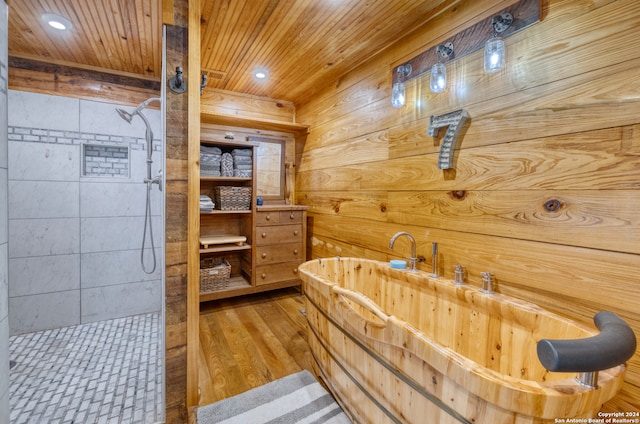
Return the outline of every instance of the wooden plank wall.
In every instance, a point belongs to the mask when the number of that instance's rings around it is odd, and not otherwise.
[[[400,239],[393,252],[388,249],[389,240],[396,231],[407,230],[417,239],[418,253],[428,258],[419,268],[431,270],[431,242],[439,242],[439,274],[452,279],[454,263],[467,267],[469,283],[480,285],[480,271],[493,272],[500,292],[531,301],[592,326],[592,316],[600,310],[611,310],[624,318],[640,337],[640,128],[640,49],[640,2],[633,0],[543,0],[541,22],[507,39],[507,69],[493,76],[482,73],[482,50],[448,64],[448,89],[438,95],[430,93],[428,75],[407,82],[407,106],[395,110],[390,105],[391,69],[504,7],[513,1],[465,0],[360,66],[296,110],[298,121],[311,125],[297,173],[297,203],[310,206],[308,256],[360,256],[382,260],[409,256],[409,245]],[[471,116],[462,131],[455,157],[455,170],[441,171],[436,166],[443,129],[438,137],[427,137],[428,117],[462,108]],[[631,359],[622,393],[603,408],[610,411],[640,411],[640,353]],[[557,211],[544,206],[557,205]]]

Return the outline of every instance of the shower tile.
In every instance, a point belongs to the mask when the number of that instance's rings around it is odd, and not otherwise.
[[[9,232],[10,258],[71,254],[80,252],[79,236],[78,229],[80,224],[78,218],[56,218],[54,219],[14,219],[10,220]]]
[[[12,106],[9,108],[8,121],[10,126],[29,127],[34,127],[46,129],[74,131],[79,131],[79,100],[66,97],[33,93],[21,91],[9,90],[9,104]]]
[[[8,292],[9,288],[8,281],[9,281],[8,274],[8,243],[2,243],[0,246],[0,320],[2,320],[8,316]]]
[[[134,183],[98,182],[82,182],[80,185],[80,207],[82,218],[99,217],[128,217],[144,216],[146,204],[146,186],[140,182]],[[152,194],[152,214],[156,215],[160,215],[160,208],[159,195]]]
[[[81,290],[82,309],[82,323],[86,323],[108,319],[117,318],[129,315],[160,311],[162,306],[161,303],[162,298],[161,291],[161,280],[154,280],[152,281],[86,289]]]
[[[10,406],[12,423],[72,423],[123,423],[127,422],[146,423],[162,422],[163,415],[162,402],[149,403],[149,400],[161,399],[162,387],[156,384],[162,374],[160,333],[161,329],[160,313],[152,313],[14,336],[10,340],[9,347],[11,358],[18,358],[18,364],[10,371],[11,393]],[[135,421],[122,419],[129,414],[131,418],[142,416],[146,418]]]
[[[8,126],[7,115],[6,113],[0,113],[0,129],[2,129],[0,132],[0,168],[8,168],[8,152],[7,148],[8,144],[8,134],[7,130]],[[0,91],[0,105],[6,105],[6,101],[7,97],[6,94]]]
[[[73,325],[80,323],[80,290],[74,290],[72,291],[42,294],[9,298],[10,321],[10,334],[16,334],[37,331]]]
[[[131,170],[130,168],[131,181],[143,183],[146,176],[146,160],[147,156],[146,151],[140,150],[131,150],[130,154],[131,158]],[[162,152],[159,152],[156,147],[154,147],[154,152],[152,156],[153,163],[152,164],[152,177],[156,177],[162,169]],[[161,140],[154,140],[154,146],[158,146]],[[153,192],[156,193],[160,193],[155,185]]]
[[[123,120],[115,110],[121,108],[131,113],[136,108],[129,106],[122,106],[111,103],[100,102],[85,100],[80,100],[80,131],[98,134],[106,134],[114,136],[134,136],[138,138],[144,139],[146,131],[146,127],[141,118],[136,115],[130,124]],[[155,109],[146,109],[142,112],[149,121],[153,134],[158,137],[161,133],[161,115],[159,110]],[[158,103],[151,105],[157,107]]]
[[[79,217],[79,183],[66,181],[9,181],[9,219],[22,218],[66,218]]]
[[[11,297],[26,296],[36,294],[75,290],[80,288],[80,254],[74,254],[72,255],[60,255],[10,259],[9,276],[11,283],[9,295]]]
[[[12,165],[9,169],[9,180],[65,181],[79,181],[80,169],[80,146],[22,142],[11,141],[9,144],[9,160]]]
[[[5,243],[8,239],[8,220],[9,212],[8,205],[9,195],[8,190],[4,189],[8,186],[8,173],[6,169],[0,169],[0,187],[3,187],[0,191],[0,243]]]
[[[10,391],[9,389],[10,379],[5,377],[9,376],[9,360],[11,359],[9,355],[9,343],[5,342],[9,340],[9,330],[8,317],[0,317],[0,338],[3,342],[0,345],[0,358],[3,358],[0,362],[0,382],[0,411],[9,411],[9,401]],[[8,424],[8,421],[3,421],[3,417],[0,415],[0,423],[4,424]],[[5,419],[9,419],[8,414],[3,414]]]
[[[89,288],[160,279],[162,266],[161,261],[161,249],[156,247],[156,269],[154,273],[150,274],[146,274],[142,269],[140,262],[140,249],[132,250],[86,253],[81,254],[81,285],[82,289]],[[145,264],[149,270],[152,265],[152,258],[150,253],[145,256]],[[148,248],[146,252],[150,252]]]
[[[135,250],[140,248],[142,240],[144,228],[144,216],[137,217],[118,217],[96,218],[82,218],[80,223],[81,227],[81,249],[82,253],[122,250]],[[152,217],[153,230],[160,229],[162,223],[159,217]],[[154,240],[162,240],[158,232],[154,234]],[[149,242],[149,236],[147,236],[147,242]]]

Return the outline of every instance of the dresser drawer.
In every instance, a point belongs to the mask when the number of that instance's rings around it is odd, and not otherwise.
[[[275,283],[289,280],[298,279],[298,262],[289,262],[283,263],[269,265],[257,266],[256,271],[255,284],[258,286],[266,284]]]
[[[303,262],[302,244],[298,242],[294,243],[286,243],[277,245],[257,246],[256,249],[256,264],[261,265],[285,262],[291,262],[298,261],[299,263]]]
[[[303,211],[258,211],[256,218],[256,225],[259,226],[271,225],[286,224],[302,223]]]
[[[292,225],[282,225],[262,227],[256,227],[256,236],[255,245],[258,246],[273,244],[300,242],[302,241],[302,224],[296,224]]]

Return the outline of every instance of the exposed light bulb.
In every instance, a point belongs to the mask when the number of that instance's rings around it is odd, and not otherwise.
[[[406,95],[404,83],[398,82],[393,84],[392,89],[392,95],[391,97],[392,107],[396,108],[400,108],[404,106],[406,101]]]
[[[435,93],[439,93],[444,91],[446,87],[446,68],[444,64],[439,62],[434,64],[431,70],[430,83],[430,87],[431,91]]]
[[[499,37],[490,38],[485,44],[484,55],[484,69],[485,73],[494,73],[499,71],[505,66],[505,48],[504,41]]]

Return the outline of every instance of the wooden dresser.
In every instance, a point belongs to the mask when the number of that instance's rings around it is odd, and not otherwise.
[[[273,206],[257,206],[254,243],[255,286],[277,284],[299,284],[298,265],[305,261],[306,253],[306,211],[309,207],[296,205],[281,205]]]

